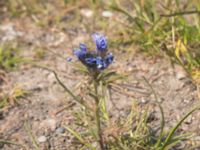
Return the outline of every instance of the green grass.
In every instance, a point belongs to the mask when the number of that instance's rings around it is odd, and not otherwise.
[[[46,3],[49,1],[45,0],[18,0],[12,1],[14,0],[9,0],[5,2],[9,11],[11,14],[11,16],[16,17],[21,17],[25,15],[31,16],[31,15],[39,13],[44,13],[44,9],[46,8]]]
[[[9,70],[11,70],[17,67],[17,65],[21,62],[22,58],[19,57],[19,51],[18,47],[15,43],[9,42],[7,43],[3,43],[5,44],[0,45],[0,69]]]
[[[28,95],[29,94],[31,93],[23,89],[19,86],[15,85],[17,86],[15,86],[12,88],[8,90],[8,89],[3,91],[2,93],[1,91],[0,98],[0,109],[10,105],[13,105],[18,104],[20,99]]]
[[[17,70],[18,66],[22,61],[23,63],[23,59],[24,58],[20,57],[20,51],[18,45],[13,41],[5,43],[1,45],[0,46],[0,70],[2,70],[0,76],[2,76],[3,77],[1,82],[7,86],[9,86],[7,82],[7,76],[5,75],[7,72]],[[21,97],[23,97],[28,94],[26,90],[25,92],[21,87],[17,86],[13,86],[15,87],[9,87],[9,89],[3,89],[2,87],[2,90],[0,94],[0,108],[2,108],[7,106],[10,104],[16,104]]]
[[[130,0],[125,2],[129,4],[129,8],[124,6],[125,1],[114,0],[106,6],[114,12],[119,15],[120,14],[124,16],[123,19],[119,17],[119,21],[120,19],[127,25],[120,27],[123,29],[118,30],[120,35],[122,34],[126,35],[124,40],[122,35],[118,41],[119,43],[121,39],[121,44],[133,44],[138,45],[141,51],[144,51],[150,54],[158,54],[163,55],[164,52],[168,56],[169,56],[173,63],[177,63],[183,66],[188,73],[196,80],[196,79],[200,78],[199,74],[200,64],[200,55],[199,51],[200,45],[199,43],[200,39],[200,20],[199,16],[200,12],[200,1],[188,1],[184,6],[182,1],[176,0],[169,0],[164,2],[157,0],[145,0],[147,1],[139,0],[134,1]],[[156,7],[160,3],[160,8]],[[126,22],[123,21],[125,17],[126,18]]]

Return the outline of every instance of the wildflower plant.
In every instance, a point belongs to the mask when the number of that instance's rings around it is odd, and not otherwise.
[[[88,51],[87,47],[86,45],[81,43],[79,47],[79,49],[75,50],[74,53],[81,62],[87,67],[89,71],[94,73],[98,73],[102,71],[108,67],[113,61],[113,57],[112,53],[108,53],[107,46],[107,39],[103,36],[102,35],[95,33],[97,34],[93,34],[93,36],[92,36],[96,45],[96,50],[94,51]]]
[[[83,149],[99,150],[133,150],[131,149],[140,150],[167,150],[172,148],[179,143],[189,138],[186,134],[181,135],[176,133],[177,130],[187,117],[196,110],[200,108],[200,106],[198,105],[190,111],[168,131],[164,131],[165,126],[165,122],[163,110],[156,93],[146,79],[144,78],[145,81],[152,91],[157,103],[160,110],[161,118],[160,126],[158,130],[152,132],[148,123],[148,109],[141,114],[140,111],[134,103],[132,107],[130,113],[122,122],[118,123],[113,122],[109,112],[106,107],[106,90],[115,80],[123,78],[121,76],[112,71],[105,70],[112,64],[114,58],[113,54],[108,51],[107,39],[103,36],[99,34],[93,34],[92,36],[96,47],[95,51],[89,50],[85,44],[80,44],[78,49],[75,49],[73,52],[80,62],[85,66],[86,70],[80,69],[88,74],[90,78],[90,82],[88,82],[88,96],[93,99],[93,101],[89,101],[87,96],[83,96],[81,97],[76,95],[67,87],[64,84],[58,77],[55,71],[43,67],[43,68],[53,72],[58,82],[65,90],[75,101],[83,106],[81,110],[74,112],[74,116],[76,117],[77,121],[75,124],[79,125],[85,131],[78,132],[71,128],[66,126],[66,128],[70,133],[76,137],[82,146],[79,148]]]
[[[95,114],[97,130],[97,138],[99,145],[99,146],[102,150],[104,149],[104,145],[101,128],[101,121],[100,116],[101,112],[100,107],[100,96],[98,92],[99,87],[100,85],[100,81],[103,79],[99,77],[103,71],[104,70],[113,62],[114,58],[113,54],[108,52],[107,39],[103,36],[99,34],[96,33],[92,35],[94,42],[96,46],[96,50],[92,51],[90,51],[88,50],[86,45],[84,44],[80,44],[79,49],[75,50],[74,49],[74,53],[77,57],[80,62],[85,66],[86,66],[89,72],[89,74],[92,78],[93,81],[94,93],[92,94],[95,101]]]

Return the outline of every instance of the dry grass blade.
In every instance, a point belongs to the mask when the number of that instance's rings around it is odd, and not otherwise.
[[[14,145],[15,145],[22,148],[22,149],[27,150],[29,149],[24,145],[11,141],[0,139],[0,144]]]
[[[33,144],[33,146],[34,146],[36,150],[40,150],[39,145],[37,142],[35,137],[31,130],[30,126],[29,126],[28,122],[25,122],[24,126],[25,126],[26,131],[27,131],[30,138]]]
[[[151,85],[145,77],[143,77],[145,81],[151,89],[153,94],[154,94],[154,95],[156,102],[157,103],[160,110],[161,116],[161,122],[160,123],[161,127],[160,134],[158,138],[158,140],[156,144],[157,149],[159,146],[160,148],[160,145],[162,141],[164,130],[165,125],[165,121],[163,109],[159,101],[156,93]]]
[[[92,150],[96,150],[92,145],[85,141],[79,133],[66,126],[64,127],[74,136],[84,145],[90,149]]]

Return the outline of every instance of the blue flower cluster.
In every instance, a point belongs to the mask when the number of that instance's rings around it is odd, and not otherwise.
[[[86,45],[84,44],[80,44],[79,49],[75,50],[74,49],[74,53],[77,57],[86,67],[99,71],[106,69],[113,61],[114,57],[113,57],[112,53],[108,53],[107,50],[107,41],[105,37],[97,33],[92,35],[94,41],[96,45],[96,50],[94,51],[88,51]]]

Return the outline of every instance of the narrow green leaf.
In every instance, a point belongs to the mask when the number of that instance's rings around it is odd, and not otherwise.
[[[96,150],[93,146],[85,141],[79,133],[66,126],[64,127],[74,136],[84,145],[92,150]]]
[[[175,127],[171,129],[169,134],[163,144],[161,150],[164,150],[171,140],[172,139],[175,132],[178,128],[183,122],[186,118],[187,120],[187,117],[193,113],[195,111],[200,108],[200,106],[198,106],[194,108],[190,111],[177,123]]]

